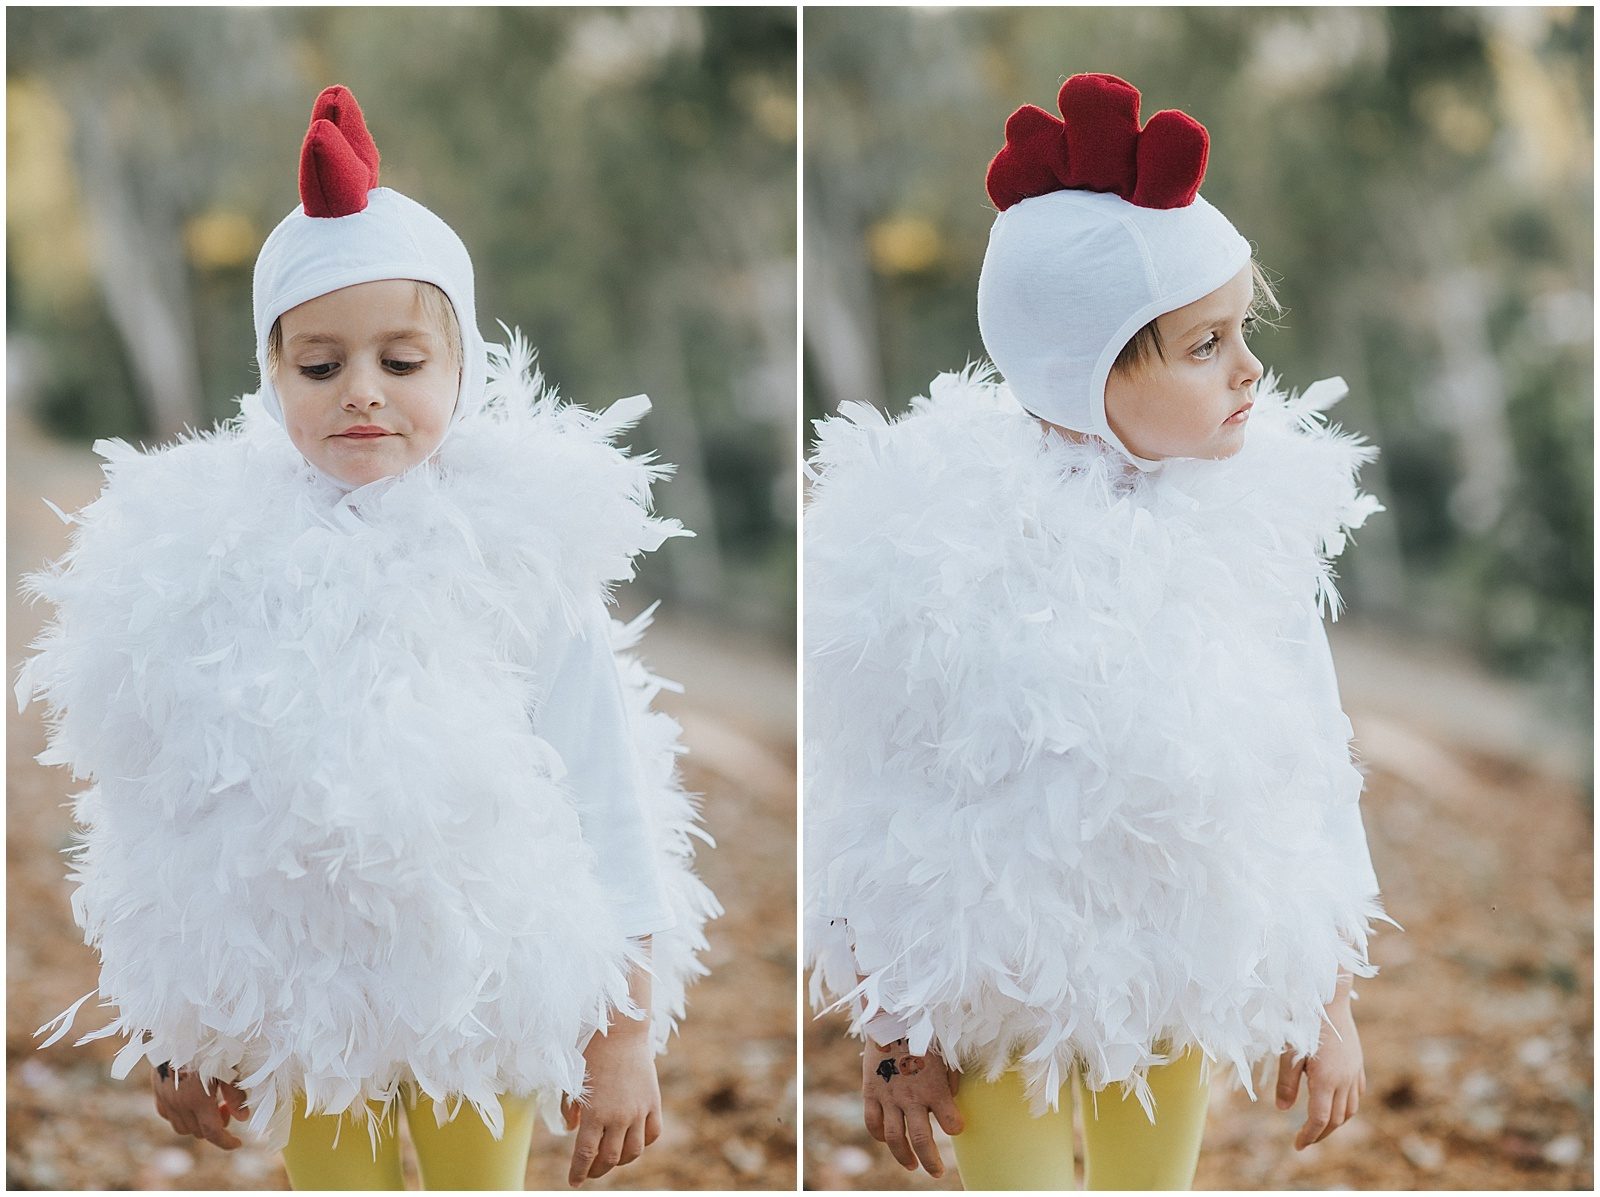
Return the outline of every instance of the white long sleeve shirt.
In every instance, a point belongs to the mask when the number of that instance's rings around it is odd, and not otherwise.
[[[1348,866],[1353,881],[1375,895],[1380,889],[1372,863],[1358,801],[1337,808],[1327,825],[1330,846]],[[1354,732],[1350,721],[1343,712],[1334,665],[1324,623],[1315,602],[1308,605],[1307,657],[1311,683],[1320,689],[1334,710],[1338,710],[1341,725],[1339,733],[1347,743]]]
[[[616,661],[609,644],[608,616],[598,600],[585,611],[580,635],[554,627],[542,650],[536,671],[535,731],[557,751],[566,768],[564,779],[574,794],[584,840],[596,850],[599,878],[613,900],[623,932],[633,938],[666,930],[675,924],[661,881],[649,813],[644,807],[637,757],[628,726]]]

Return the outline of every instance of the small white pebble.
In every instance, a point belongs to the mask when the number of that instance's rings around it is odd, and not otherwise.
[[[847,1145],[839,1148],[834,1154],[831,1161],[834,1168],[845,1176],[854,1177],[863,1175],[870,1170],[873,1164],[873,1158],[868,1152],[854,1145]]]
[[[38,1059],[27,1059],[17,1070],[17,1077],[26,1086],[33,1089],[42,1089],[59,1087],[60,1081],[55,1071]]]
[[[1493,1100],[1501,1094],[1502,1085],[1489,1073],[1478,1071],[1469,1074],[1461,1082],[1459,1089],[1460,1097],[1471,1102],[1485,1102]]]
[[[725,1142],[722,1149],[723,1157],[742,1175],[753,1175],[760,1172],[766,1165],[765,1153],[758,1147],[740,1138],[734,1137]]]
[[[240,1179],[251,1180],[260,1180],[271,1174],[277,1165],[278,1157],[272,1154],[261,1151],[252,1151],[247,1148],[232,1153],[230,1162],[233,1171]]]
[[[1530,1068],[1541,1068],[1555,1057],[1555,1047],[1549,1040],[1541,1037],[1534,1037],[1523,1041],[1517,1048],[1517,1058],[1520,1064]]]
[[[1505,1125],[1505,1116],[1498,1108],[1485,1105],[1471,1108],[1465,1113],[1464,1120],[1471,1129],[1485,1135],[1494,1135],[1501,1132]]]
[[[1447,1072],[1459,1057],[1459,1050],[1450,1040],[1434,1038],[1420,1040],[1417,1045],[1417,1056],[1420,1064],[1428,1073],[1437,1074]]]
[[[174,1147],[167,1147],[156,1150],[150,1157],[149,1166],[156,1174],[168,1177],[178,1177],[186,1174],[194,1168],[194,1161],[191,1155],[183,1149]]]
[[[747,1073],[767,1074],[781,1061],[780,1053],[767,1043],[761,1042],[754,1042],[746,1045],[740,1054],[740,1062],[742,1070]]]
[[[814,1116],[842,1126],[855,1128],[863,1126],[863,1104],[859,1095],[849,1096],[834,1096],[808,1097],[806,1103],[806,1113],[809,1118]]]
[[[1406,1159],[1416,1167],[1424,1171],[1437,1171],[1443,1166],[1445,1158],[1444,1150],[1440,1144],[1417,1135],[1408,1135],[1401,1139],[1401,1149]]]
[[[1584,1144],[1582,1138],[1575,1134],[1564,1134],[1550,1141],[1543,1149],[1541,1154],[1546,1161],[1557,1166],[1573,1166],[1582,1160],[1584,1153]]]

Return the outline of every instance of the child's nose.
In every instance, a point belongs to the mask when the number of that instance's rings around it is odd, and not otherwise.
[[[369,408],[384,405],[381,374],[374,365],[359,363],[351,363],[344,373],[345,388],[342,400],[345,407]]]
[[[1244,351],[1244,357],[1240,367],[1240,385],[1253,385],[1260,380],[1264,370],[1263,364],[1247,347]]]

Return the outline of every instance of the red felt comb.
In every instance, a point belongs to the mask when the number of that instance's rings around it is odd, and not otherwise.
[[[1064,189],[1112,192],[1138,206],[1159,209],[1186,207],[1195,199],[1205,172],[1209,142],[1205,126],[1179,110],[1164,110],[1154,114],[1141,130],[1139,119],[1140,93],[1129,82],[1109,74],[1078,74],[1065,81],[1057,97],[1062,120],[1031,104],[1018,109],[1006,122],[1006,144],[989,164],[986,187],[993,202],[1002,211],[1022,200]]]
[[[378,185],[379,155],[356,100],[347,88],[336,84],[323,90],[316,99],[300,159],[299,188],[306,215],[314,217],[337,218],[364,210],[368,203],[367,192]]]

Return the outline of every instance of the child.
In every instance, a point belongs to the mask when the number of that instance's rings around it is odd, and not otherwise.
[[[806,529],[807,930],[814,1002],[848,1007],[863,1039],[865,1122],[904,1167],[942,1174],[929,1114],[951,1134],[967,1188],[1075,1188],[1067,1077],[1094,1096],[1085,1109],[1089,1188],[1185,1188],[1192,1182],[1213,1064],[1228,1066],[1253,1097],[1252,1062],[1280,1055],[1279,1106],[1291,1105],[1305,1072],[1311,1113],[1295,1144],[1303,1148],[1354,1114],[1365,1082],[1348,981],[1377,973],[1366,955],[1370,918],[1385,919],[1359,816],[1362,774],[1354,765],[1317,603],[1338,612],[1330,560],[1378,504],[1356,490],[1355,473],[1376,451],[1321,425],[1317,414],[1344,393],[1338,379],[1285,399],[1244,344],[1262,283],[1246,240],[1198,193],[1209,146],[1203,126],[1171,110],[1139,126],[1137,90],[1112,75],[1077,75],[1060,89],[1062,121],[1030,105],[1013,114],[987,183],[998,208],[979,285],[980,329],[1005,385],[976,370],[941,376],[899,421],[854,402],[819,424]]]
[[[27,584],[57,608],[18,684],[18,701],[48,700],[51,748],[39,758],[93,781],[76,799],[75,918],[102,959],[99,990],[118,1018],[77,1042],[123,1034],[113,1076],[151,1059],[159,1112],[177,1128],[232,1149],[234,1115],[282,1151],[295,1188],[402,1188],[392,1106],[403,1096],[426,1188],[522,1188],[534,1108],[578,1131],[570,1184],[631,1161],[661,1130],[654,1061],[678,1017],[715,900],[691,871],[696,812],[676,780],[677,726],[649,705],[662,683],[629,655],[649,616],[622,628],[603,609],[612,585],[631,577],[634,557],[685,531],[649,514],[651,483],[670,472],[611,444],[649,408],[641,396],[597,416],[545,392],[525,341],[486,347],[476,327],[472,262],[457,235],[429,210],[378,183],[378,154],[352,95],[336,86],[318,96],[299,165],[302,205],[279,224],[260,251],[253,286],[261,387],[225,427],[148,453],[102,440],[107,486],[78,516],[70,552]],[[338,1140],[341,1121],[360,1114],[369,1133]],[[46,1046],[66,1034],[83,997],[61,1016]]]

